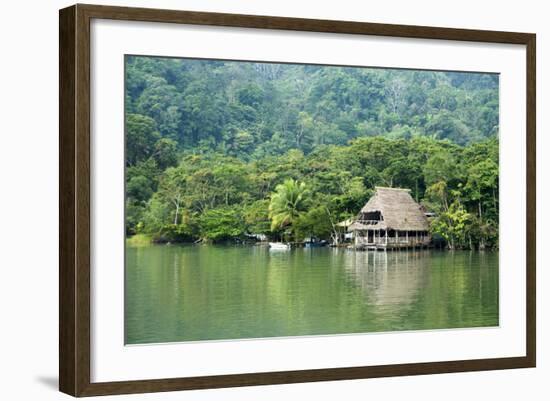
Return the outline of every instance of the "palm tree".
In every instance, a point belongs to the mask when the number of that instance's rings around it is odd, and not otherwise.
[[[276,186],[275,191],[271,195],[271,199],[269,207],[269,216],[271,220],[271,231],[290,226],[292,233],[292,226],[300,216],[306,209],[306,204],[308,192],[305,184],[292,179],[286,179],[283,183]]]

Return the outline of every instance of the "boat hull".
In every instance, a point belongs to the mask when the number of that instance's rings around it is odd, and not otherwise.
[[[290,250],[290,245],[288,244],[282,243],[278,243],[270,242],[269,245],[270,249],[273,250]]]

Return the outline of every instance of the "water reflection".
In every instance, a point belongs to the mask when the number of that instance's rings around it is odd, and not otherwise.
[[[344,333],[498,325],[498,254],[490,253],[411,251],[389,252],[357,252],[341,249],[318,248],[271,252],[265,247],[167,246],[127,248],[126,295],[126,343],[136,343]]]
[[[373,321],[376,326],[388,328],[402,328],[406,326],[403,321],[412,305],[417,302],[419,293],[422,289],[426,289],[430,270],[431,255],[429,251],[422,250],[403,252],[381,252],[377,251],[359,252],[346,252],[344,268],[351,282],[360,290],[367,305],[372,305]]]

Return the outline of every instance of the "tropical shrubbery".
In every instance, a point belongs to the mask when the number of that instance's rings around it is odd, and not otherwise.
[[[126,144],[126,234],[147,234],[157,241],[223,241],[246,238],[250,234],[263,234],[292,241],[311,236],[330,239],[338,222],[356,214],[372,194],[375,186],[410,187],[413,197],[437,214],[431,225],[434,237],[453,248],[486,248],[498,245],[498,79],[492,75],[265,64],[130,57],[127,61]]]
[[[433,233],[453,248],[497,247],[498,240],[498,141],[493,139],[463,147],[449,142],[420,137],[409,140],[396,140],[377,137],[356,139],[346,146],[333,145],[320,147],[308,155],[294,149],[281,156],[248,162],[217,154],[184,156],[178,165],[159,173],[155,190],[149,199],[129,199],[127,230],[129,234],[137,232],[151,234],[156,240],[171,241],[194,241],[198,240],[223,241],[239,238],[244,239],[247,234],[264,234],[288,240],[300,239],[311,235],[329,240],[336,223],[356,214],[372,194],[375,186],[389,186],[410,188],[412,196],[437,215],[432,224]]]

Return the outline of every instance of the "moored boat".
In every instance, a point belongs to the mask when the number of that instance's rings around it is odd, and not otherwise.
[[[269,242],[269,245],[270,249],[277,250],[290,250],[290,244],[279,242]]]

